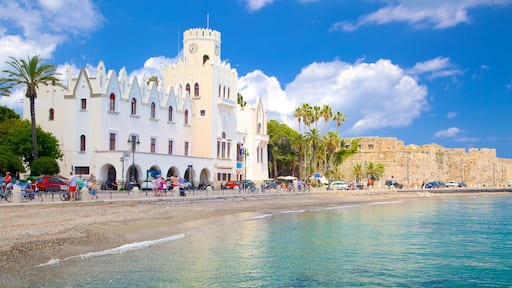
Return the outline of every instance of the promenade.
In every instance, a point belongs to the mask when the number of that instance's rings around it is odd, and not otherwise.
[[[462,193],[485,193],[512,192],[512,187],[504,188],[453,188],[431,189],[402,189],[376,188],[357,190],[327,190],[326,187],[322,187],[298,190],[287,190],[279,187],[274,189],[267,189],[257,188],[253,190],[236,189],[211,189],[201,190],[197,189],[185,190],[186,196],[180,196],[178,189],[164,192],[162,191],[157,192],[150,190],[131,191],[109,190],[98,190],[96,198],[90,194],[87,189],[83,190],[81,200],[77,201],[61,201],[59,192],[51,192],[38,194],[33,200],[29,200],[22,197],[20,201],[14,201],[8,202],[4,200],[0,202],[0,206],[11,205],[61,204],[72,203],[77,204],[82,203],[107,202],[183,202],[227,200],[242,200],[254,198],[260,199],[271,198],[279,198],[293,196],[297,196],[309,194],[314,195],[319,195],[323,194],[330,195],[335,194],[339,196],[344,194],[351,195],[399,194],[411,193],[426,194],[424,193],[439,194]]]

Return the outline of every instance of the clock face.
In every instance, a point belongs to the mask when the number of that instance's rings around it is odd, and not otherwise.
[[[196,43],[193,43],[189,45],[189,50],[191,53],[195,53],[197,51],[197,47],[198,48]]]
[[[219,56],[217,55],[219,55],[219,50],[220,50],[218,45],[215,45],[215,55]]]

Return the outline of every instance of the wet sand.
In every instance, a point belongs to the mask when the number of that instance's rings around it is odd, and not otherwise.
[[[508,193],[474,193],[454,193],[436,194],[425,192],[399,192],[335,191],[298,194],[289,193],[270,195],[256,195],[249,197],[229,197],[187,200],[178,201],[170,198],[146,200],[126,200],[122,201],[102,200],[71,202],[4,204],[0,205],[0,270],[4,275],[32,269],[34,266],[45,263],[53,259],[61,259],[71,256],[114,248],[129,243],[163,238],[182,233],[188,233],[195,227],[216,223],[214,218],[241,213],[252,213],[256,215],[291,209],[337,206],[355,203],[387,201],[410,198],[491,195],[512,195]]]

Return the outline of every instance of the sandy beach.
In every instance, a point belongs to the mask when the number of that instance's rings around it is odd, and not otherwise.
[[[73,202],[33,203],[13,204],[4,202],[0,207],[1,224],[0,229],[0,268],[3,273],[16,273],[50,261],[52,258],[61,259],[71,256],[118,247],[124,244],[147,240],[152,240],[188,232],[199,225],[209,225],[216,222],[214,218],[241,213],[252,213],[256,215],[286,209],[302,209],[310,207],[323,207],[365,202],[386,201],[409,198],[490,195],[499,195],[510,194],[501,192],[471,193],[455,193],[437,194],[425,192],[394,192],[340,191],[335,191],[298,194],[287,193],[270,195],[256,195],[248,197],[234,197],[185,200],[178,201],[172,198],[114,201],[106,199]]]

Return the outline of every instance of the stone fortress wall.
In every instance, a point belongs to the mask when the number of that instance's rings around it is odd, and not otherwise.
[[[352,170],[355,164],[360,164],[364,167],[367,162],[382,163],[385,168],[384,175],[376,185],[382,185],[386,179],[395,179],[404,184],[404,188],[420,188],[422,184],[433,180],[465,182],[470,187],[504,187],[507,182],[512,180],[512,159],[496,158],[496,149],[486,148],[445,148],[437,144],[417,145],[409,145],[405,146],[403,142],[395,138],[373,137],[362,137],[359,142],[358,153],[350,157],[341,165],[340,170],[343,179],[348,180],[353,178]],[[347,144],[353,139],[348,139]]]

